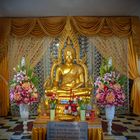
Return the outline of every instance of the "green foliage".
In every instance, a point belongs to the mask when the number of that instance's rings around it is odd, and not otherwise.
[[[16,81],[12,80],[9,82],[9,87],[15,84],[15,82]]]
[[[37,87],[39,83],[39,78],[36,76],[35,76],[31,78],[32,83],[36,86],[34,87]]]
[[[29,68],[31,69],[27,69],[27,73],[28,77],[30,77],[31,78],[33,74],[33,69]]]
[[[120,85],[124,85],[124,84],[127,79],[128,78],[124,75],[123,75],[119,78],[118,82]]]
[[[77,101],[80,108],[80,109],[84,110],[83,109],[85,110],[87,105],[90,103],[90,100],[86,98],[80,98],[82,97],[78,98],[77,97]]]
[[[26,72],[29,78],[35,86],[36,88],[38,86],[39,82],[39,77],[38,76],[34,74],[34,69],[30,67],[30,66],[27,62],[28,65],[26,67]]]
[[[115,71],[115,68],[113,66],[109,66],[108,63],[109,60],[104,58],[100,68],[100,76],[102,77],[107,73],[109,73]],[[124,84],[127,79],[128,78],[124,75],[119,76],[121,77],[118,77],[118,79],[114,79],[118,81],[115,81],[121,85],[125,85]],[[109,83],[104,83],[105,85],[110,86],[106,84],[108,84]]]

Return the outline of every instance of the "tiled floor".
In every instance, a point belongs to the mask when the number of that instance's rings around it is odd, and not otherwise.
[[[122,127],[124,127],[119,130],[121,131],[117,130],[117,133],[114,129],[113,131],[113,135],[111,136],[103,135],[105,136],[104,139],[107,140],[140,140],[140,116],[132,115],[122,115],[115,117],[113,121],[113,124],[118,125]],[[104,117],[102,115],[102,119],[105,121],[106,121]],[[116,128],[119,129],[119,128],[120,127]]]
[[[106,135],[105,132],[105,126],[104,129],[104,139],[107,140],[140,140],[140,116],[130,115],[122,115],[114,118],[113,123],[113,135],[111,136]],[[0,140],[15,140],[19,139],[24,140],[30,140],[31,138],[31,134],[25,135],[22,134],[22,128],[21,123],[22,125],[22,121],[20,118],[16,117],[0,117]],[[103,125],[106,125],[106,121],[104,116],[101,116],[103,121]],[[31,117],[29,120],[30,123],[31,121],[31,125],[35,117]],[[30,124],[30,128],[29,132],[31,133],[32,124],[31,126]],[[19,126],[21,127],[18,127]]]
[[[30,126],[29,133],[30,134],[23,135],[22,131],[23,132],[22,120],[18,117],[12,117],[8,116],[10,117],[0,117],[0,140],[18,140],[16,139],[21,140],[19,139],[23,140],[21,139],[26,140],[24,139],[29,140],[31,140],[31,131],[32,125],[29,126],[28,129]],[[31,117],[28,121],[29,122],[28,124],[32,124],[33,120],[34,122],[35,117]]]

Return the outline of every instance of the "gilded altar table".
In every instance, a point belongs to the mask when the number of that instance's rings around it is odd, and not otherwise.
[[[34,122],[32,132],[32,140],[46,140],[47,128],[47,124],[50,120],[48,116],[39,116]],[[103,132],[101,124],[101,120],[98,118],[97,118],[93,121],[87,121],[88,123],[88,139],[91,140],[103,140]],[[79,119],[76,119],[76,121],[79,121]],[[57,118],[56,121],[59,121]]]

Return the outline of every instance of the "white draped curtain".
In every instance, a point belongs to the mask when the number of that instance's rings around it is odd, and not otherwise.
[[[30,63],[30,66],[33,67],[40,61],[44,54],[47,50],[48,47],[50,47],[50,45],[53,40],[53,38],[49,37],[40,37],[30,36],[32,35],[21,38],[10,36],[8,51],[9,63],[9,78],[11,79],[13,75],[13,69],[15,66],[16,68],[19,63],[22,57],[25,56],[26,60],[28,60],[28,63]]]
[[[107,37],[99,36],[94,36],[96,37],[91,37],[89,38],[89,42],[94,45],[104,58],[108,58],[111,57],[113,61],[113,65],[116,69],[117,70],[121,73],[125,75],[127,75],[128,69],[127,57],[128,51],[127,53],[128,45],[128,38],[120,38],[116,36]]]

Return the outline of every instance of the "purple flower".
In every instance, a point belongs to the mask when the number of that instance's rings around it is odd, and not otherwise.
[[[10,100],[13,101],[14,97],[14,89],[12,87],[10,90]]]

